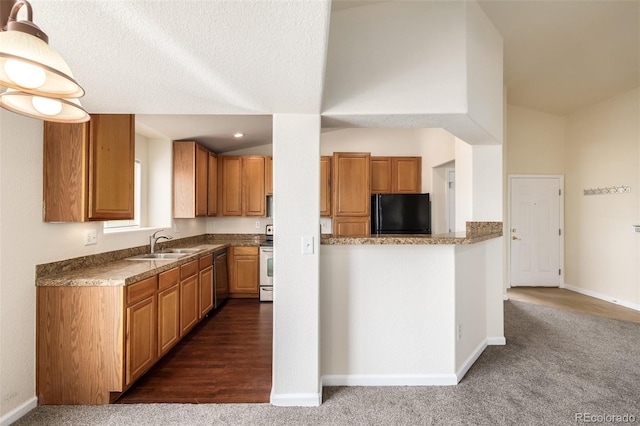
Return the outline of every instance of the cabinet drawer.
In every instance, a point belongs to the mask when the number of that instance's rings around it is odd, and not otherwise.
[[[213,260],[213,255],[207,255],[209,256],[205,256],[199,259],[199,269],[202,270],[210,266],[212,266]]]
[[[259,253],[259,249],[256,245],[255,247],[251,246],[253,247],[233,247],[233,254],[236,255],[258,255]]]
[[[133,304],[137,302],[155,294],[157,287],[157,280],[156,276],[154,276],[126,287],[126,295],[127,305]]]
[[[196,274],[198,271],[198,259],[193,261],[185,264],[181,266],[180,271],[181,280],[192,275]]]
[[[159,274],[159,290],[161,291],[165,289],[169,288],[179,283],[180,277],[180,268],[177,267]]]

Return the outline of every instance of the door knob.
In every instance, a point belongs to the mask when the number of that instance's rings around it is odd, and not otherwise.
[[[515,236],[512,236],[512,240],[521,240],[521,239]]]

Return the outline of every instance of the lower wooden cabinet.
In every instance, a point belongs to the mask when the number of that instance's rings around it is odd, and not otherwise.
[[[156,323],[155,306],[155,296],[152,296],[134,305],[127,308],[126,323],[127,321],[126,372],[126,378],[125,385],[129,385],[151,367],[157,358],[155,334]]]
[[[355,236],[365,236],[370,235],[370,217],[334,217],[333,222],[333,233],[342,237]]]
[[[199,319],[203,318],[214,306],[213,268],[213,255],[209,255],[199,259],[199,281],[200,285],[199,306]]]
[[[199,297],[198,299],[199,290],[198,261],[196,260],[181,266],[180,297],[180,302],[181,306],[180,311],[180,322],[181,336],[187,334],[197,323],[199,319]]]
[[[159,288],[157,300],[158,320],[158,353],[161,357],[170,350],[180,339],[180,289],[179,285],[180,281],[180,268],[177,267],[158,275]]]
[[[259,247],[232,247],[231,251],[231,255],[229,263],[230,267],[229,282],[229,297],[234,298],[259,298]]]
[[[202,313],[209,310],[214,302],[211,275],[212,254],[200,258],[204,268],[200,268],[198,259],[127,286],[94,286],[84,287],[68,286],[36,287],[36,393],[40,405],[79,404],[108,404],[127,389],[199,322]],[[258,247],[254,247],[253,265],[257,284]],[[205,284],[200,286],[200,277]]]

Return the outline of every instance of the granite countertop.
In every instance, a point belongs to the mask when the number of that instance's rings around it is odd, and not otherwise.
[[[166,248],[199,248],[203,250],[174,259],[127,260],[127,258],[147,253],[150,249],[147,245],[49,263],[36,266],[36,286],[125,286],[142,280],[210,254],[230,246],[258,246],[265,236],[261,234],[210,234],[159,243],[157,253]]]
[[[321,245],[440,245],[473,244],[490,239],[501,237],[503,235],[502,228],[502,222],[467,222],[466,227],[466,232],[461,232],[441,234],[392,234],[370,235],[343,237],[325,236],[321,236]]]
[[[203,249],[195,253],[191,253],[176,259],[162,259],[136,260],[120,259],[93,266],[82,267],[48,275],[36,277],[36,286],[125,286],[153,276],[157,274],[211,254],[229,246],[229,244],[202,244],[188,247]]]

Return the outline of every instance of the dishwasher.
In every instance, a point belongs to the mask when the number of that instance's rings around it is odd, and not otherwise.
[[[227,253],[227,248],[214,253],[213,261],[214,279],[214,292],[215,296],[214,305],[214,309],[218,309],[228,296],[228,276]]]

